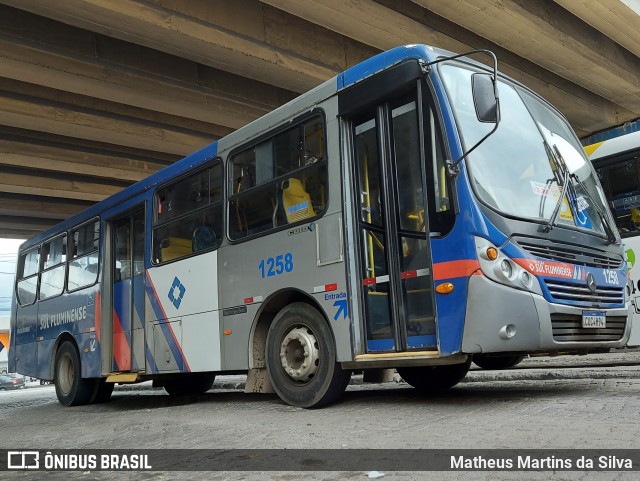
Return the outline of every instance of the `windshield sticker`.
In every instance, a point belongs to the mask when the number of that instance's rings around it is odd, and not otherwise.
[[[573,222],[574,219],[567,197],[565,196],[562,201],[559,213],[559,217],[563,220]],[[553,201],[557,203],[561,193],[561,191],[558,186],[553,186],[550,190]]]
[[[590,206],[583,196],[579,196],[576,201],[578,211],[581,212],[585,210]]]
[[[530,183],[532,190],[535,195],[542,196],[546,196],[549,194],[550,188],[551,187],[546,184],[534,181],[530,181]]]
[[[573,216],[571,210],[567,201],[566,196],[563,200],[559,215],[561,219],[567,220],[569,221],[573,221]]]

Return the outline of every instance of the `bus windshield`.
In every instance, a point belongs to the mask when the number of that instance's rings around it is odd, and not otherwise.
[[[604,195],[591,166],[567,122],[545,104],[520,87],[500,81],[499,86],[501,120],[497,130],[468,155],[468,170],[476,194],[483,203],[508,216],[527,219],[548,225],[549,229],[556,225],[595,232],[615,240],[610,224]],[[447,89],[464,143],[467,149],[474,145],[492,129],[496,124],[478,121],[472,95],[472,77],[476,72],[452,63],[442,64],[440,70]]]

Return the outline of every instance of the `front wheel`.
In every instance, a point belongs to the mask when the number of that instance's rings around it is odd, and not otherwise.
[[[276,316],[268,332],[266,348],[266,363],[270,379],[275,391],[284,402],[294,406],[306,408],[317,408],[328,404],[338,399],[343,394],[352,372],[343,370],[337,360],[335,345],[331,331],[325,319],[316,309],[305,303],[293,303],[282,309]]]
[[[398,368],[397,372],[406,382],[419,391],[423,393],[435,392],[447,389],[452,387],[459,383],[466,375],[469,369],[471,360],[470,359],[466,362],[461,364],[411,367]]]
[[[74,344],[69,341],[64,341],[56,353],[55,364],[55,388],[57,397],[60,403],[65,406],[82,405],[90,402],[95,388],[95,379],[86,379],[81,377],[81,369],[79,356]]]
[[[498,370],[511,368],[521,362],[525,356],[519,355],[491,356],[480,354],[475,354],[473,357],[473,362],[478,366],[484,369],[491,370]]]

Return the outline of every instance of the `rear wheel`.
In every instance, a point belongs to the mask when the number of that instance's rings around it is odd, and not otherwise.
[[[484,354],[475,354],[473,357],[473,362],[478,366],[484,369],[493,370],[508,369],[520,363],[525,357],[521,355],[489,356]]]
[[[304,303],[293,303],[282,309],[276,316],[267,334],[266,357],[267,369],[274,389],[283,401],[291,405],[306,408],[317,408],[335,401],[343,394],[351,375],[351,371],[343,371],[338,361],[331,331],[324,318],[316,309]]]
[[[66,406],[81,405],[89,403],[95,388],[96,379],[83,379],[81,376],[81,369],[79,356],[74,344],[69,341],[64,341],[56,353],[55,364],[55,388],[57,397],[60,403]]]
[[[163,384],[165,391],[169,394],[174,396],[203,394],[212,388],[215,378],[215,374],[205,373],[191,373],[175,379],[165,381]]]
[[[410,385],[419,391],[425,393],[441,391],[452,387],[459,383],[466,375],[469,369],[471,360],[462,364],[431,366],[407,367],[397,369],[398,374]]]

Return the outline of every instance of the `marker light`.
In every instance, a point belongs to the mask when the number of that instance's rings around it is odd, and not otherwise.
[[[449,282],[445,282],[445,283],[440,284],[435,288],[436,292],[437,292],[441,294],[447,294],[451,293],[454,289],[454,288],[453,284]]]
[[[499,254],[498,255],[498,250],[494,247],[488,247],[486,250],[486,255],[488,259],[492,261],[497,259]]]

